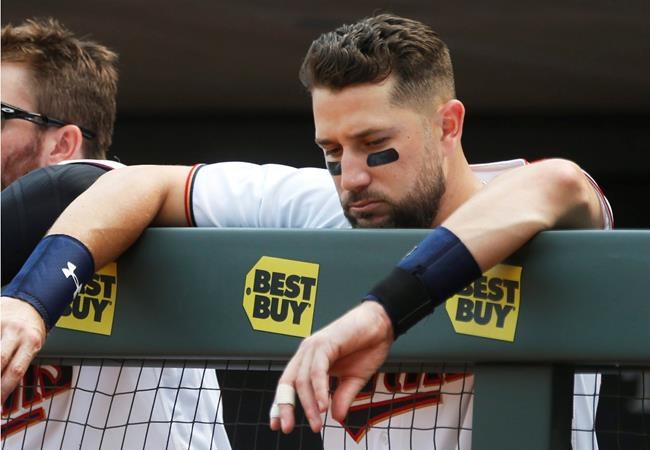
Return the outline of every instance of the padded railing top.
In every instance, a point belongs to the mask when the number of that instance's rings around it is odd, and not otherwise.
[[[54,328],[41,355],[46,357],[168,359],[286,359],[298,346],[300,335],[315,331],[358,303],[362,295],[392,268],[399,259],[426,234],[426,230],[301,230],[223,229],[150,229],[117,263],[116,280],[110,272],[97,277],[73,303],[65,326],[94,332]],[[390,359],[405,361],[531,362],[536,361],[584,364],[647,364],[650,359],[650,230],[622,230],[614,231],[558,231],[542,233],[502,265],[497,272],[487,274],[400,338],[393,348]]]

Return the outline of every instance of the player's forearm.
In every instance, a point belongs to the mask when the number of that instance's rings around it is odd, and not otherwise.
[[[72,202],[50,229],[47,234],[62,234],[71,236],[79,240],[89,249],[98,268],[115,259],[129,247],[150,224],[166,226],[183,225],[183,181],[188,172],[188,167],[142,166],[134,166],[112,171],[103,176],[89,189]]]
[[[602,212],[596,192],[578,166],[563,160],[547,160],[517,169],[494,180],[443,222],[443,226],[453,231],[468,248],[476,260],[482,270],[486,270],[512,254],[540,231],[556,228],[593,228],[602,226]]]
[[[406,331],[454,293],[478,277],[485,271],[515,252],[539,231],[556,227],[593,227],[601,225],[602,219],[599,200],[594,190],[578,167],[566,161],[550,160],[537,165],[525,167],[492,182],[464,204],[437,227],[416,247],[404,257],[390,274],[370,291],[367,298],[382,303],[393,326],[395,338]]]

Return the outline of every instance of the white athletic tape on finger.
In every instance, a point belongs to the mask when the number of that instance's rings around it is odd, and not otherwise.
[[[271,408],[270,411],[270,419],[275,419],[280,417],[280,413],[278,405],[275,403],[273,403]]]
[[[280,413],[279,404],[285,404],[295,406],[295,390],[292,385],[284,384],[279,384],[277,388],[275,398],[269,413],[270,419],[280,418]]]
[[[277,388],[274,403],[278,405],[283,404],[288,404],[295,407],[295,390],[292,385],[284,384],[279,384]]]

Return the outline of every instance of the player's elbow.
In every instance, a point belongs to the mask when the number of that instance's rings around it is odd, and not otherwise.
[[[580,167],[573,162],[565,159],[549,159],[539,164],[544,165],[545,178],[549,181],[548,185],[551,192],[556,195],[568,195],[573,201],[578,202],[582,201],[584,182],[584,175]]]
[[[594,195],[594,190],[581,168],[573,162],[565,159],[551,159],[539,162],[546,193],[546,199],[553,208],[554,212],[548,228],[581,228],[595,226],[599,216],[598,212],[600,207]]]

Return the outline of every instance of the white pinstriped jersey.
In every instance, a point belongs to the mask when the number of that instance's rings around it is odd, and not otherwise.
[[[470,449],[474,377],[470,374],[402,374],[378,374],[366,393],[362,392],[353,404],[348,416],[350,425],[345,429],[327,415],[323,434],[323,441],[325,449],[347,449],[435,448],[447,450]],[[194,184],[186,197],[193,216],[188,218],[193,225],[204,227],[219,226],[325,228],[329,227],[346,228],[351,227],[344,218],[334,185],[328,172],[323,169],[297,169],[276,165],[257,166],[245,163],[232,163],[225,165],[202,166],[193,178]],[[600,379],[598,375],[575,375],[574,428],[592,431]],[[472,170],[485,184],[505,171],[528,164],[525,160],[518,159],[502,162],[472,165]],[[577,433],[571,434],[575,449],[597,449],[594,432]],[[600,196],[605,228],[612,228],[611,207],[592,178],[586,175]],[[229,201],[238,197],[241,201]],[[457,431],[459,425],[464,431]]]

